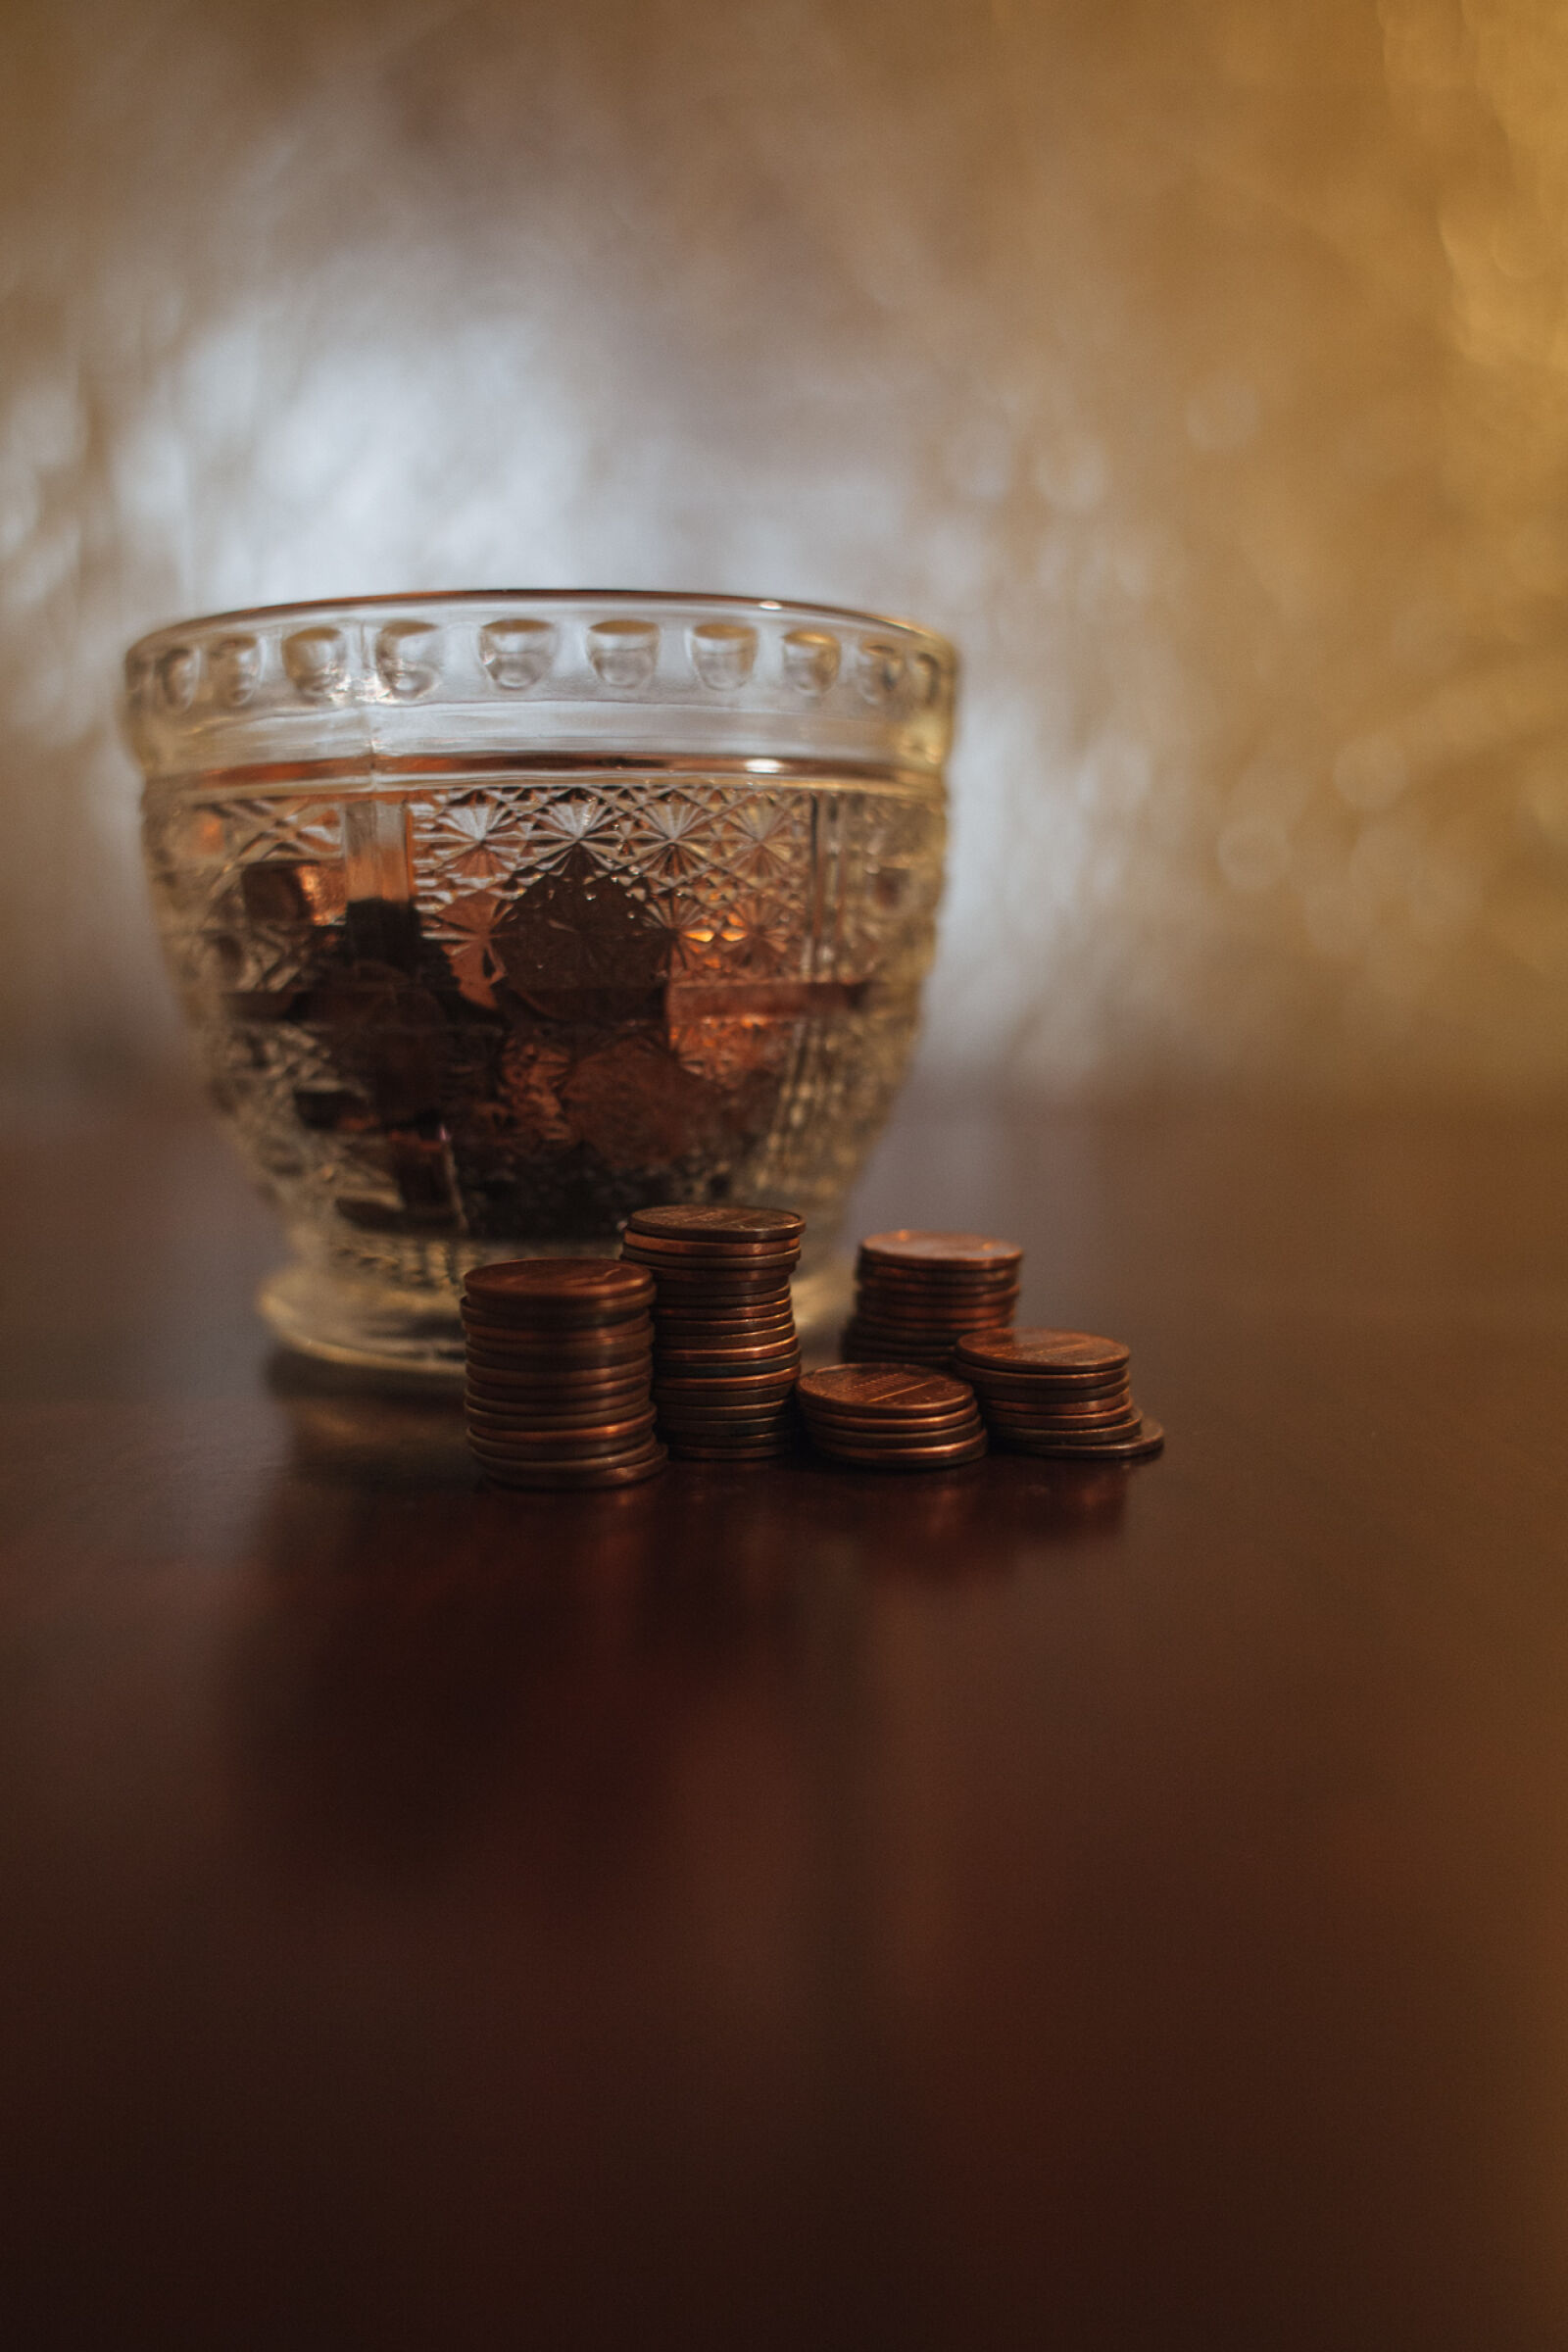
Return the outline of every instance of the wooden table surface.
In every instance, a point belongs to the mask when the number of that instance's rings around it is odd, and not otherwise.
[[[0,1699],[0,2342],[34,2347],[928,2347],[1561,2352],[1568,2312],[1568,1119],[1179,1112],[961,1115],[906,1109],[864,1184],[854,1222],[977,1223],[1027,1243],[1026,1313],[1127,1337],[1141,1398],[1169,1428],[1165,1459],[1123,1475],[1004,1457],[939,1482],[818,1467],[683,1467],[621,1494],[501,1496],[476,1486],[451,1406],[351,1396],[276,1360],[248,1306],[273,1229],[205,1124],[151,1116],[39,1122],[0,1150],[6,1243]]]

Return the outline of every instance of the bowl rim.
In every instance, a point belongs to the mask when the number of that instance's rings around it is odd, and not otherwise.
[[[917,637],[941,649],[956,669],[958,660],[956,646],[944,633],[910,618],[833,604],[709,591],[605,588],[518,588],[497,587],[394,592],[291,601],[210,612],[166,621],[138,636],[126,649],[125,661],[132,661],[163,640],[195,631],[250,623],[278,623],[296,616],[355,616],[435,606],[454,608],[505,605],[547,606],[701,607],[738,613],[771,613],[832,621],[861,629],[886,629]]]

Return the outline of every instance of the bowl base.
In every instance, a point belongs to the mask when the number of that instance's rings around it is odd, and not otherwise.
[[[454,1299],[389,1289],[381,1282],[360,1282],[297,1261],[270,1275],[258,1292],[258,1311],[276,1338],[290,1349],[363,1375],[368,1385],[460,1385],[464,1370],[464,1335]],[[804,1357],[814,1363],[833,1359],[839,1331],[850,1310],[854,1272],[848,1259],[833,1257],[795,1278],[791,1294]]]

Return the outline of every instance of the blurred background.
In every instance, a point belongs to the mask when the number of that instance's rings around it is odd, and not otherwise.
[[[180,1085],[185,1052],[154,950],[135,850],[135,782],[113,720],[122,649],[160,620],[258,601],[478,584],[676,586],[828,600],[906,613],[950,631],[967,659],[952,874],[920,1068],[926,1085],[1084,1100],[1177,1090],[1454,1100],[1547,1098],[1568,1079],[1568,576],[1567,42],[1552,0],[9,0],[0,33],[0,1051],[11,1103]]]

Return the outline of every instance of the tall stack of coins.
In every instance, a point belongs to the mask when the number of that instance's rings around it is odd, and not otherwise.
[[[960,1381],[917,1366],[839,1364],[802,1375],[797,1396],[813,1446],[829,1457],[860,1466],[887,1470],[936,1469],[959,1466],[980,1458],[986,1450],[985,1433],[972,1391]]]
[[[466,1341],[466,1411],[469,1443],[487,1477],[506,1486],[531,1488],[599,1488],[631,1484],[661,1469],[667,1455],[656,1438],[651,1391],[653,1281],[640,1269],[607,1258],[542,1258],[483,1265],[466,1274],[462,1311]]]
[[[973,1385],[990,1436],[1001,1446],[1033,1454],[1106,1460],[1135,1460],[1159,1451],[1164,1441],[1160,1426],[1142,1414],[1131,1394],[1129,1349],[1120,1343],[1087,1334],[1025,1328],[1011,1333],[968,1334],[954,1351],[956,1370]]]
[[[972,1234],[904,1229],[868,1236],[858,1248],[857,1308],[843,1335],[842,1351],[851,1361],[898,1361],[947,1368],[957,1337],[972,1330],[1003,1330],[1010,1326],[1018,1298],[1022,1250],[1012,1243]]]
[[[656,1287],[654,1394],[661,1432],[673,1453],[684,1458],[765,1459],[788,1450],[795,1434],[793,1396],[800,1360],[790,1291],[791,1275],[799,1257],[805,1219],[792,1211],[763,1208],[673,1205],[637,1210],[627,1221],[622,1261],[646,1271]]]

